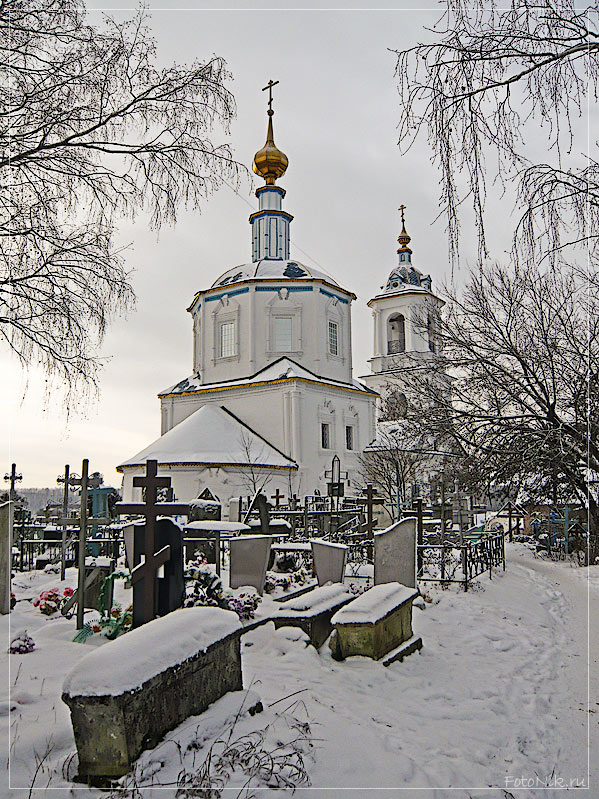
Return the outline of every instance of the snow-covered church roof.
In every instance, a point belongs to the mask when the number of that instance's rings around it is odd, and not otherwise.
[[[212,284],[212,288],[219,287],[247,280],[298,279],[319,279],[336,286],[340,285],[329,275],[295,260],[263,259],[258,261],[237,266],[224,273]]]
[[[214,465],[296,469],[298,465],[224,407],[210,404],[201,407],[147,447],[117,467],[117,471],[122,471],[126,468],[143,465],[149,459],[157,460],[159,465]]]

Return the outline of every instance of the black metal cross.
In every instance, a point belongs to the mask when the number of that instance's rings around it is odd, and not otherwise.
[[[262,90],[262,91],[269,90],[269,102],[268,100],[269,107],[269,111],[272,111],[272,88],[280,82],[278,81],[274,81],[273,83],[272,78],[267,85]]]
[[[170,546],[166,546],[157,552],[155,550],[155,540],[156,520],[158,516],[181,515],[189,515],[189,504],[157,502],[157,493],[159,488],[170,488],[171,477],[157,477],[157,460],[148,460],[146,464],[146,476],[138,476],[133,478],[133,486],[146,488],[145,504],[118,502],[115,507],[120,514],[137,514],[145,517],[145,560],[132,569],[132,584],[144,579],[144,592],[143,623],[150,621],[156,617],[156,602],[155,579],[157,570],[170,559]]]
[[[6,482],[10,481],[10,488],[9,499],[14,499],[15,495],[15,483],[23,480],[23,475],[16,472],[16,464],[13,462],[10,473],[5,474],[4,479]]]
[[[274,495],[271,495],[271,498],[275,500],[275,508],[278,509],[279,507],[279,502],[280,500],[285,498],[285,495],[281,493],[278,486]]]

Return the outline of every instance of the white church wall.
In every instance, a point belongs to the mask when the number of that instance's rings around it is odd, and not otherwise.
[[[351,300],[346,293],[317,281],[298,281],[284,280],[253,283],[233,287],[227,292],[221,288],[202,296],[193,308],[194,324],[194,372],[199,371],[203,384],[216,383],[251,376],[283,356],[289,357],[316,374],[327,379],[350,382],[352,369],[351,348]],[[293,330],[290,350],[277,347],[273,336],[273,319],[278,316],[289,316],[292,320]],[[233,350],[223,355],[221,343],[221,325],[234,325]],[[331,347],[329,323],[337,325],[336,349]]]

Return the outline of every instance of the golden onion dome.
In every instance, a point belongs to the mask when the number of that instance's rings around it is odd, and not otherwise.
[[[269,117],[266,142],[263,148],[258,151],[254,156],[253,171],[265,179],[267,185],[274,185],[276,180],[284,175],[288,166],[288,159],[286,155],[276,147],[274,140],[272,118],[274,111],[270,108],[267,112]]]

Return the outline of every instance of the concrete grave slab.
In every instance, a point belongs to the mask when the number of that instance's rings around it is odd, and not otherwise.
[[[69,706],[79,761],[79,776],[96,782],[125,775],[142,751],[155,747],[167,733],[190,716],[200,714],[212,703],[228,692],[242,689],[240,645],[241,623],[235,613],[212,607],[195,607],[176,611],[164,617],[151,621],[84,656],[67,675],[63,688],[62,700]]]

